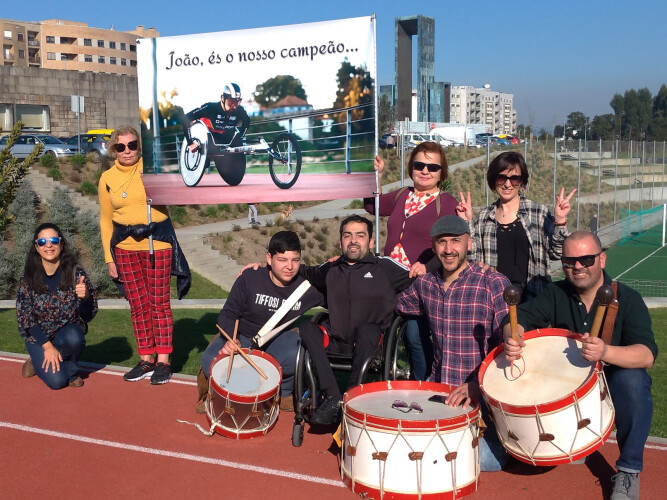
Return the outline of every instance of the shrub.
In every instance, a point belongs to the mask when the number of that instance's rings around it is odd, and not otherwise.
[[[318,222],[320,220],[319,217],[315,216],[314,216],[312,220],[312,222]]]
[[[232,228],[233,231],[236,232],[241,231],[241,229],[242,229],[240,225],[236,224],[234,224]]]
[[[329,227],[325,225],[322,225],[320,229],[321,234],[326,235],[329,233]]]
[[[84,158],[86,162],[90,162],[92,163],[97,161],[97,157],[96,153],[90,152],[88,152],[85,156]]]
[[[305,223],[304,228],[307,233],[312,233],[314,229],[314,227],[310,224],[306,224]]]
[[[218,209],[216,206],[212,205],[207,205],[204,209],[204,214],[205,216],[210,218],[214,218],[218,217]]]
[[[183,206],[173,206],[170,210],[170,216],[172,220],[180,225],[185,225],[188,219],[187,209]]]
[[[46,168],[51,168],[56,167],[57,169],[57,162],[55,157],[51,154],[44,154],[39,160],[41,165]]]
[[[268,229],[264,228],[261,228],[260,230],[260,234],[264,236],[268,235]],[[258,225],[257,227],[259,227]]]
[[[307,235],[306,231],[300,231],[299,234],[300,239],[305,240],[306,240],[307,236]]]
[[[323,241],[319,243],[318,248],[322,251],[326,251],[327,247],[327,241]]]
[[[231,212],[231,208],[229,204],[218,204],[217,206],[220,211],[223,212]]]
[[[103,169],[99,169],[95,171],[94,175],[95,183],[99,185],[99,181],[103,173]]]
[[[62,174],[58,167],[57,166],[53,166],[49,168],[47,172],[47,176],[50,177],[56,181],[60,181],[62,178]]]
[[[48,213],[48,220],[58,225],[68,238],[75,232],[77,215],[79,208],[74,205],[67,189],[56,187],[48,201],[49,206]]]
[[[270,228],[271,227],[274,225],[274,222],[268,219],[265,222],[265,226]]]
[[[311,265],[312,260],[310,256],[309,255],[305,255],[304,257],[303,255],[303,261],[305,265]]]
[[[243,246],[240,246],[238,249],[238,256],[241,257],[243,253]]]
[[[87,181],[83,181],[80,185],[79,190],[83,195],[97,195],[97,187],[93,182],[89,181],[85,180]]]
[[[364,208],[364,206],[362,200],[358,199],[353,199],[349,205],[344,208],[349,209],[360,209]]]
[[[310,249],[314,248],[315,243],[314,242],[313,240],[309,240],[306,242],[306,246]]]
[[[319,242],[325,242],[327,241],[327,237],[324,235],[320,233],[313,235],[313,238]]]
[[[281,216],[283,215],[279,215],[275,217],[274,222],[276,226],[280,226],[283,224],[284,220],[285,219]]]
[[[226,244],[228,244],[232,242],[234,238],[233,237],[231,234],[227,233],[223,236],[223,242]]]
[[[70,162],[71,162],[75,171],[80,173],[85,165],[86,163],[86,158],[80,154],[75,154],[70,158]]]

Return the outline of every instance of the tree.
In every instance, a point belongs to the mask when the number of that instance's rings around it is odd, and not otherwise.
[[[615,128],[617,138],[622,138],[622,123],[625,110],[624,105],[624,98],[619,93],[615,94],[610,102],[610,105],[614,111],[615,117]]]
[[[307,101],[307,95],[300,80],[290,75],[277,75],[256,86],[253,96],[257,103],[264,107],[270,107],[283,98],[289,96],[294,96]]]
[[[389,133],[393,130],[395,119],[395,108],[391,104],[387,96],[383,94],[380,98],[378,106],[378,129],[380,133]]]
[[[576,111],[569,114],[567,118],[566,127],[567,135],[570,137],[582,138],[585,136],[589,121],[589,117],[585,116],[584,112]]]
[[[371,118],[373,113],[372,105],[374,97],[373,94],[374,83],[372,78],[365,66],[354,67],[345,57],[337,74],[338,89],[333,107],[337,109],[354,108],[350,111],[353,131],[357,132],[373,130],[374,126],[371,120],[364,120],[364,118]],[[337,121],[344,124],[347,120],[346,113],[337,113]]]
[[[39,143],[35,145],[32,152],[21,162],[11,154],[10,150],[19,135],[22,128],[22,124],[19,120],[12,130],[4,147],[0,152],[0,234],[4,234],[7,228],[13,220],[13,216],[9,214],[8,209],[16,195],[16,191],[23,178],[27,175],[30,165],[34,162],[41,152],[43,148],[43,144]]]
[[[595,140],[601,139],[604,140],[613,140],[615,137],[616,129],[615,116],[609,112],[608,114],[598,115],[595,116],[592,121],[589,128],[589,138]]]
[[[652,119],[648,129],[648,136],[649,140],[657,140],[655,141],[667,140],[667,87],[664,83],[653,100],[652,113]]]

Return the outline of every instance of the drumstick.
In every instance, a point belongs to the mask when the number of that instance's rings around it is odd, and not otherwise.
[[[268,379],[267,375],[255,364],[245,352],[233,343],[232,339],[220,326],[216,324],[217,327],[225,338],[234,344],[234,348],[264,379]]]
[[[519,288],[513,285],[509,285],[505,290],[503,295],[504,301],[509,305],[510,326],[512,339],[518,342],[518,328],[517,309],[517,305],[520,301],[521,296],[521,292]],[[513,376],[514,361],[513,359],[510,365],[510,372]]]
[[[230,352],[229,361],[227,376],[226,382],[229,383],[229,381],[231,373],[234,354],[234,351]],[[233,336],[233,342],[235,343],[237,337],[238,325],[239,323],[238,318],[235,323],[234,331]]]
[[[598,337],[603,318],[607,307],[614,299],[614,292],[611,286],[607,285],[601,285],[596,294],[596,298],[598,302],[596,313],[590,334],[591,337]]]

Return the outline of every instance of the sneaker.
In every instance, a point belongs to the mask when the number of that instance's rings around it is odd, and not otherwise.
[[[22,367],[22,374],[23,378],[28,378],[32,377],[36,374],[32,362],[31,358],[28,358],[24,363]]]
[[[137,381],[142,379],[153,374],[156,367],[155,363],[141,360],[138,364],[123,376],[125,381]]]
[[[332,425],[338,423],[340,419],[340,398],[335,396],[327,396],[321,404],[313,413],[309,422],[321,425]]]
[[[85,384],[84,383],[83,379],[79,376],[78,376],[73,380],[69,381],[69,387],[78,388],[83,386]]]
[[[609,500],[639,500],[639,493],[640,481],[638,474],[619,471],[611,478],[614,484],[612,494]]]
[[[158,362],[153,373],[151,377],[150,383],[153,385],[159,385],[164,384],[168,382],[172,375],[171,368],[171,364],[167,363]]]

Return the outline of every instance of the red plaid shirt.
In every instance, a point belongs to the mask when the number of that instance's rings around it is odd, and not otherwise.
[[[445,292],[443,288],[444,281],[440,273],[428,273],[419,277],[410,287],[399,295],[397,308],[402,314],[411,315],[427,314],[433,336],[434,352],[433,370],[430,380],[457,386],[467,381],[476,380],[478,368],[485,356],[502,341],[501,324],[509,309],[503,298],[504,289],[510,284],[505,276],[497,272],[482,273],[480,267],[473,263],[469,263]]]

